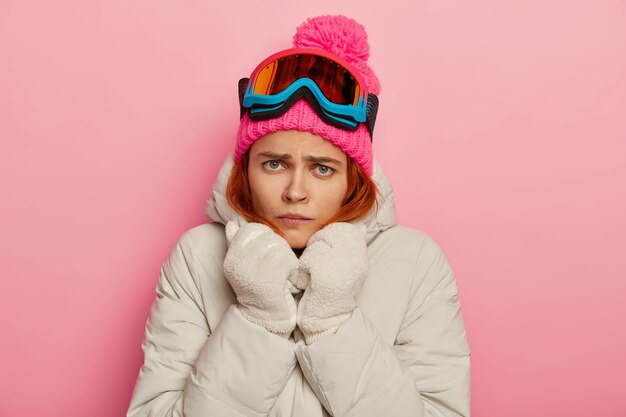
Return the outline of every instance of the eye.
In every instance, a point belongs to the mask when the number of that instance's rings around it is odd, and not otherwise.
[[[333,169],[325,165],[317,165],[315,168],[315,172],[321,176],[331,176],[334,171]]]
[[[266,169],[273,171],[275,171],[281,168],[281,164],[280,161],[272,160],[270,161],[268,161],[263,164]]]

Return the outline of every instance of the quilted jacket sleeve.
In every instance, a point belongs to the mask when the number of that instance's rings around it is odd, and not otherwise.
[[[467,417],[470,413],[470,355],[453,272],[444,253],[432,238],[428,237],[421,244],[414,269],[409,302],[405,316],[394,345],[390,346],[382,340],[376,329],[363,312],[357,308],[336,334],[318,340],[309,346],[299,343],[295,351],[302,370],[320,400],[333,416],[400,416]]]
[[[231,416],[266,416],[296,364],[294,343],[249,322],[231,305],[215,329],[209,329],[196,279],[192,237],[187,232],[178,242],[163,265],[156,290],[157,295],[152,305],[143,340],[144,363],[140,370],[127,415],[128,417],[149,416],[153,417],[178,416],[192,417]]]

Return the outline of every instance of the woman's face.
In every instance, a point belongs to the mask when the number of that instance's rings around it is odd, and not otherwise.
[[[347,156],[341,149],[317,135],[307,132],[290,130],[273,132],[256,140],[250,149],[248,172],[253,208],[255,212],[269,220],[281,231],[292,248],[305,248],[310,236],[322,228],[324,223],[337,213],[340,209],[347,190]]]

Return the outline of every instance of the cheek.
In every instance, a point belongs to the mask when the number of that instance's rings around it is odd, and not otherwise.
[[[329,218],[333,216],[341,209],[344,198],[347,191],[347,184],[342,182],[334,184],[333,187],[321,189],[317,199],[320,208],[326,216],[325,217]]]
[[[276,203],[276,190],[278,189],[271,181],[265,180],[256,181],[251,178],[250,181],[251,198],[254,211],[258,214],[266,214],[271,212]]]

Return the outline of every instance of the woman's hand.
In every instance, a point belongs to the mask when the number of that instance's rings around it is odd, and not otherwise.
[[[298,306],[297,323],[305,338],[307,345],[323,335],[336,332],[343,322],[347,320],[356,306],[356,298],[367,276],[368,266],[367,249],[365,235],[365,226],[341,222],[330,224],[312,235],[300,259],[301,268],[310,273],[310,282]]]
[[[230,221],[225,228],[229,247],[224,262],[224,272],[237,296],[239,311],[250,321],[264,327],[269,331],[288,338],[296,324],[296,306],[295,301],[289,289],[289,275],[298,273],[299,261],[287,242],[267,226],[259,223],[249,223],[241,226]]]

